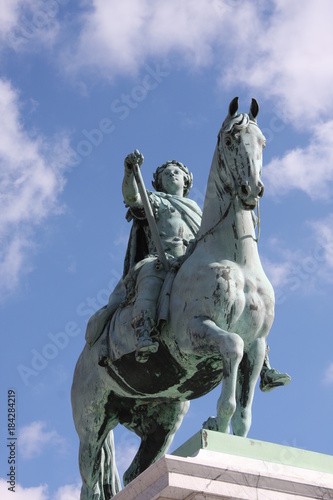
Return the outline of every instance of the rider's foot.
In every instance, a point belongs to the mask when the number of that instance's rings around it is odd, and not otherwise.
[[[136,361],[143,363],[147,362],[150,355],[150,354],[154,354],[158,351],[159,343],[146,336],[145,337],[140,339],[137,345],[137,348],[135,354]]]
[[[262,370],[261,375],[260,383],[260,387],[261,391],[266,392],[270,391],[276,387],[281,386],[285,386],[289,384],[292,378],[286,373],[280,373],[278,370],[270,368],[271,369]]]
[[[142,314],[134,318],[132,322],[132,326],[135,332],[137,340],[136,350],[135,355],[136,361],[143,363],[147,362],[150,355],[156,353],[160,344],[156,340],[152,340],[150,334],[154,329],[155,323],[147,312],[143,312]]]

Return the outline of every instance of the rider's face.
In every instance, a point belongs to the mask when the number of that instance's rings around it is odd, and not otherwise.
[[[184,174],[182,170],[176,165],[172,164],[165,168],[162,174],[162,182],[165,193],[176,195],[183,196],[184,188]]]

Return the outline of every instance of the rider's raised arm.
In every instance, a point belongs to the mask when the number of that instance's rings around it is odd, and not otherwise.
[[[125,159],[124,165],[125,169],[124,177],[122,185],[122,190],[125,202],[127,206],[138,208],[142,208],[142,203],[137,184],[132,170],[132,166],[137,163],[141,166],[143,162],[143,155],[137,150],[133,151],[135,152],[129,154]]]

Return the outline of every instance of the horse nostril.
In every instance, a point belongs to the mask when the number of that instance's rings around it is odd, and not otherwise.
[[[264,192],[264,186],[260,181],[258,188],[259,186],[260,191],[259,189],[258,197],[261,198],[263,196]]]
[[[241,191],[243,195],[248,196],[250,194],[251,190],[249,185],[248,182],[243,182],[245,183],[242,183],[241,187]]]

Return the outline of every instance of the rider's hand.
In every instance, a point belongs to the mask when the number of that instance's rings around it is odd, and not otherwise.
[[[143,155],[136,149],[136,150],[128,155],[125,159],[125,169],[131,171],[133,166],[133,165],[138,164],[140,168],[142,164],[144,159]]]

